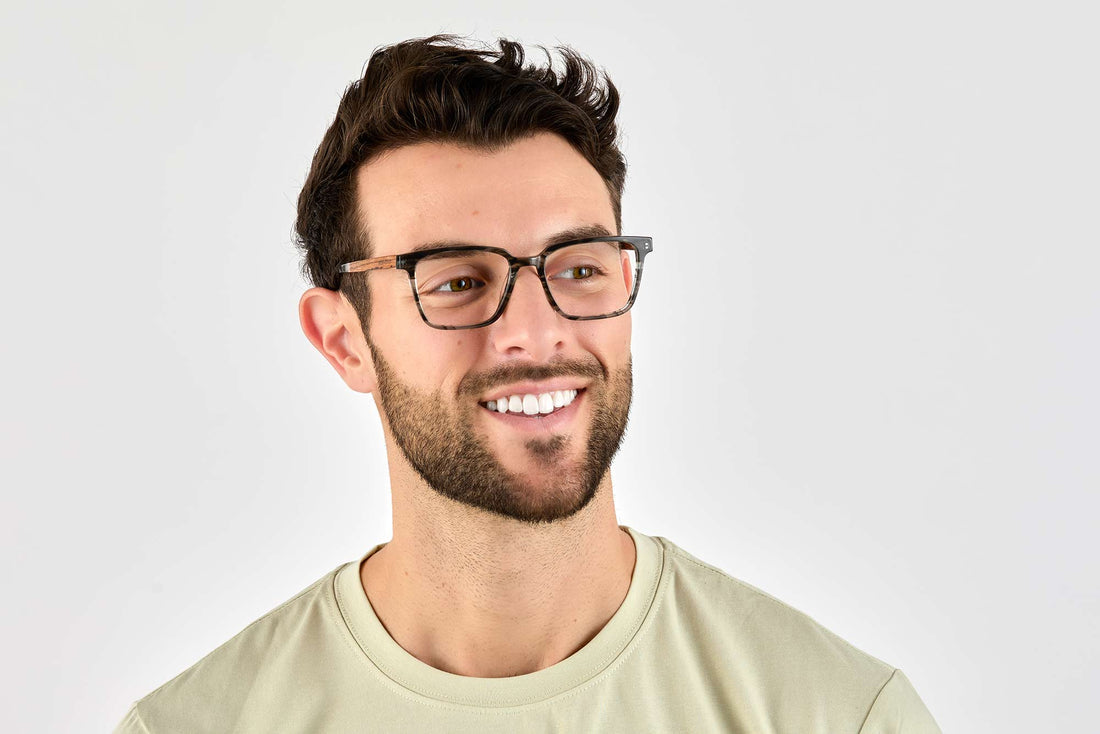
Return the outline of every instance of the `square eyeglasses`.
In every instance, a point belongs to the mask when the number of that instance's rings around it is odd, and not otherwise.
[[[430,327],[443,330],[473,329],[486,326],[497,320],[505,310],[521,267],[534,266],[550,306],[562,317],[576,321],[596,320],[619,316],[631,308],[639,290],[645,257],[653,249],[652,238],[647,236],[605,236],[571,240],[552,244],[533,257],[516,257],[504,249],[485,246],[462,245],[434,248],[346,263],[339,267],[340,274],[399,268],[407,273],[421,319]]]

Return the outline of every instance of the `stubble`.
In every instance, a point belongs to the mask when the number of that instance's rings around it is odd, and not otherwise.
[[[502,367],[462,379],[457,396],[423,392],[402,381],[374,344],[368,340],[378,380],[377,395],[396,443],[411,465],[432,490],[462,504],[530,524],[548,523],[572,517],[591,502],[623,441],[632,397],[632,364],[608,374],[597,361],[560,361],[538,366]],[[562,433],[526,441],[523,448],[535,462],[547,468],[536,477],[526,479],[507,470],[487,446],[487,437],[474,431],[476,411],[483,410],[472,398],[500,385],[526,380],[543,380],[566,376],[580,376],[591,380],[585,394],[591,405],[591,419],[582,458],[568,464],[569,448],[586,437]]]

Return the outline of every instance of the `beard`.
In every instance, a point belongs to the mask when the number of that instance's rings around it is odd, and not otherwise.
[[[572,517],[591,502],[623,441],[632,397],[632,369],[630,364],[609,374],[596,359],[561,361],[536,366],[502,367],[486,372],[469,374],[460,382],[457,400],[443,396],[440,391],[423,392],[403,382],[368,337],[377,377],[377,396],[396,444],[414,469],[432,490],[463,505],[530,524],[549,523]],[[529,480],[507,470],[489,448],[487,436],[475,432],[476,411],[486,410],[475,399],[494,386],[528,380],[542,380],[566,376],[580,376],[592,380],[584,393],[592,411],[586,444],[579,460],[567,462],[571,446],[584,439],[574,434],[561,433],[526,441],[523,448],[529,461],[545,469]]]

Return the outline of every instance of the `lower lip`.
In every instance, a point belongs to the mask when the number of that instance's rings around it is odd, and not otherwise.
[[[503,425],[513,429],[535,433],[550,431],[559,428],[573,417],[578,409],[578,405],[586,394],[586,390],[581,390],[571,403],[548,414],[540,414],[529,416],[523,413],[501,413],[481,406],[482,411],[488,414],[488,418],[498,420]]]

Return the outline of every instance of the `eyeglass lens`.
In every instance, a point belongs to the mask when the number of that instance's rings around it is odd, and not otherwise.
[[[436,254],[420,259],[415,268],[415,285],[422,310],[428,321],[437,326],[468,326],[487,321],[498,309],[507,286],[510,266],[506,257],[490,252],[456,250]],[[547,285],[554,303],[565,315],[579,317],[598,317],[615,313],[628,304],[635,285],[637,254],[632,246],[615,242],[576,243],[547,254],[544,271]]]

